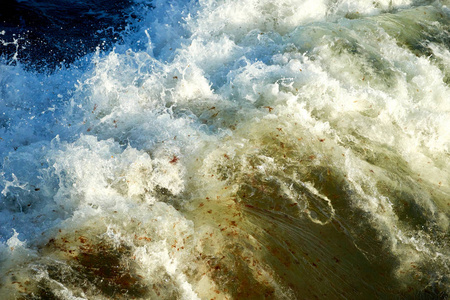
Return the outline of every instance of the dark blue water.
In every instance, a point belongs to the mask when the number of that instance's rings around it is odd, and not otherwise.
[[[0,54],[3,59],[11,63],[19,62],[30,68],[41,70],[50,70],[60,66],[67,66],[75,60],[94,50],[98,47],[102,50],[107,50],[114,43],[120,40],[120,33],[125,27],[130,16],[128,12],[131,4],[130,0],[95,0],[91,1],[43,0],[3,0],[0,11]]]

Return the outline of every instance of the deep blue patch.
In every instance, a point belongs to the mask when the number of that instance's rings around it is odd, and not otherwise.
[[[13,62],[14,54],[17,53],[17,60],[31,68],[40,70],[44,69],[48,70],[63,65],[67,66],[76,59],[94,50],[99,46],[104,51],[120,38],[119,32],[125,27],[128,18],[127,10],[132,4],[131,0],[83,0],[79,1],[61,0],[3,0],[0,9],[0,49],[0,55],[9,62]]]

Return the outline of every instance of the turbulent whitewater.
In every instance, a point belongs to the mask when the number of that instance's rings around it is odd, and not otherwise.
[[[293,0],[153,1],[135,0],[127,25],[113,49],[87,54],[68,66],[48,72],[34,71],[15,59],[4,59],[0,65],[0,299],[414,299],[446,299],[450,293],[450,1],[378,0]]]

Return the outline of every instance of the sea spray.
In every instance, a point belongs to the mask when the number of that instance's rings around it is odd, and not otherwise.
[[[446,298],[449,292],[449,181],[450,113],[448,77],[449,53],[448,43],[449,13],[446,3],[419,1],[290,1],[244,1],[154,2],[136,1],[136,17],[112,52],[89,54],[81,64],[46,75],[26,71],[19,65],[1,65],[2,127],[0,145],[3,155],[2,172],[0,293],[7,299],[253,299],[337,299]]]

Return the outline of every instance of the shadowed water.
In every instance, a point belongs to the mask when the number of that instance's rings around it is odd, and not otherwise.
[[[120,39],[119,32],[124,29],[128,17],[126,9],[131,6],[131,2],[126,0],[116,1],[75,1],[27,0],[23,1],[13,0],[2,1],[0,13],[0,54],[7,61],[17,61],[35,69],[50,71],[57,67],[68,66],[76,60],[94,51],[98,47],[103,50],[109,49],[112,43]]]

